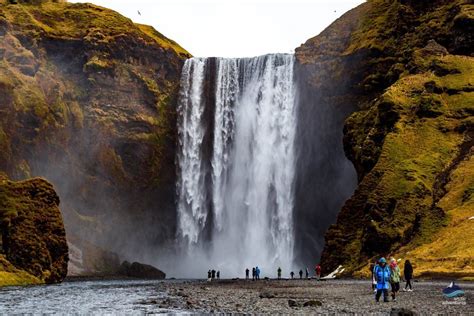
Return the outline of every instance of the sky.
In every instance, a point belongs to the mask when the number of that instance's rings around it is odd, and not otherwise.
[[[363,0],[133,0],[100,0],[78,1],[71,0],[68,2],[89,2],[115,10],[128,17],[135,22],[154,26],[161,33],[177,42],[194,56],[201,57],[249,57],[271,53],[290,53],[308,39],[317,35],[345,12],[366,1]]]

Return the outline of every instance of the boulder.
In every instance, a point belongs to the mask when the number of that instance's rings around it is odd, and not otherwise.
[[[31,283],[59,283],[64,279],[67,273],[68,257],[68,248],[65,231],[59,205],[59,198],[51,184],[45,180],[38,178],[16,182],[8,180],[5,176],[0,175],[0,231],[1,235],[0,248],[0,255],[13,266],[17,269],[13,273],[24,275],[29,275],[28,280],[35,280]],[[27,284],[31,281],[24,282],[19,279],[12,284],[4,284],[0,276],[0,285]],[[4,270],[0,265],[0,272]]]
[[[267,292],[263,292],[258,296],[261,298],[266,298],[268,299],[275,298],[275,295],[273,293],[269,292],[265,291]]]
[[[322,302],[317,300],[310,300],[306,302],[302,305],[305,307],[315,307],[322,306]]]
[[[293,299],[289,299],[288,302],[289,307],[298,307],[298,303],[294,300]]]
[[[390,316],[413,316],[417,314],[411,310],[404,308],[392,308],[390,312]]]
[[[118,274],[121,275],[133,278],[148,279],[164,279],[166,276],[166,274],[160,270],[150,265],[134,262],[131,265],[128,261],[124,261],[119,269]]]

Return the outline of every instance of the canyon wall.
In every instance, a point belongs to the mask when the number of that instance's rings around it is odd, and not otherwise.
[[[90,4],[71,4],[60,1],[25,1],[20,4],[0,4],[0,169],[13,179],[24,179],[37,176],[44,177],[54,184],[62,201],[61,207],[70,241],[85,240],[123,255],[138,257],[161,242],[174,237],[176,218],[174,205],[175,187],[176,104],[181,68],[184,60],[190,56],[184,49],[149,26],[137,24],[113,11]]]
[[[381,256],[393,256],[414,260],[418,274],[433,275],[451,274],[472,277],[474,253],[469,245],[473,243],[474,223],[468,219],[473,215],[473,191],[472,160],[474,100],[473,91],[473,5],[466,1],[436,1],[426,2],[402,0],[394,1],[374,0],[369,1],[345,14],[319,35],[309,40],[295,51],[303,79],[326,106],[339,108],[346,112],[354,111],[344,123],[344,151],[357,170],[358,184],[355,192],[342,208],[335,224],[327,230],[321,261],[324,271],[330,271],[342,263],[349,274],[364,275],[369,274],[368,263]],[[312,187],[315,192],[320,188]]]

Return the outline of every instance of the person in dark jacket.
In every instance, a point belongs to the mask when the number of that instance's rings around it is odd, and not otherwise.
[[[299,272],[300,279],[302,279],[303,273],[303,272],[301,269]]]
[[[211,272],[212,277],[211,275],[212,279],[215,279],[216,275],[216,271],[213,269]]]
[[[208,270],[208,280],[211,280],[212,277],[211,270]]]
[[[404,290],[405,291],[408,289],[409,293],[413,291],[411,281],[413,278],[413,268],[409,260],[406,260],[404,266],[404,275],[406,282],[406,284]],[[409,287],[409,289],[407,288]]]
[[[379,265],[376,266],[374,270],[374,274],[377,282],[376,287],[377,290],[375,298],[378,303],[380,298],[383,292],[383,296],[384,302],[388,302],[388,292],[391,276],[390,269],[387,265],[386,259],[382,257],[379,261]]]
[[[220,271],[217,271],[216,275],[217,279],[220,279]]]
[[[250,269],[246,268],[245,273],[246,278],[248,281],[249,277],[249,270]]]
[[[282,279],[281,278],[281,275],[282,271],[281,267],[278,267],[277,272],[278,280]]]
[[[306,268],[305,273],[306,279],[309,279],[309,273],[308,268]]]
[[[295,278],[294,277],[294,273],[292,270],[290,273],[291,279]]]

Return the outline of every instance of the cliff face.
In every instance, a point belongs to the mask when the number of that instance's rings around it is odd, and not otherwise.
[[[172,236],[175,222],[174,199],[175,106],[182,63],[190,55],[176,43],[168,39],[149,26],[134,24],[128,19],[110,10],[89,4],[56,3],[45,1],[25,1],[23,4],[0,5],[0,169],[16,180],[39,175],[54,183],[63,202],[62,208],[68,233],[71,237],[92,241],[122,254],[138,255],[137,243],[144,252],[149,244],[155,244]]]
[[[472,71],[474,66],[473,51],[474,6],[467,1],[436,1],[426,2],[402,0],[394,1],[372,0],[347,13],[317,37],[309,40],[296,51],[299,67],[306,81],[321,97],[321,102],[337,108],[350,108],[357,105],[357,110],[346,119],[344,127],[344,148],[347,156],[353,163],[358,173],[358,186],[352,197],[346,202],[338,216],[336,224],[331,226],[325,236],[326,241],[321,260],[323,268],[328,271],[342,263],[349,273],[359,275],[367,273],[368,260],[390,255],[410,259],[415,262],[417,273],[434,275],[449,273],[465,276],[474,274],[473,261],[474,221],[467,219],[474,214],[472,163],[474,96]]]
[[[51,184],[44,180],[39,178],[18,182],[10,181],[0,173],[0,230],[1,234],[0,245],[0,285],[36,284],[41,283],[57,283],[62,281],[67,274],[68,256],[68,248],[61,213],[58,207],[59,199]]]

